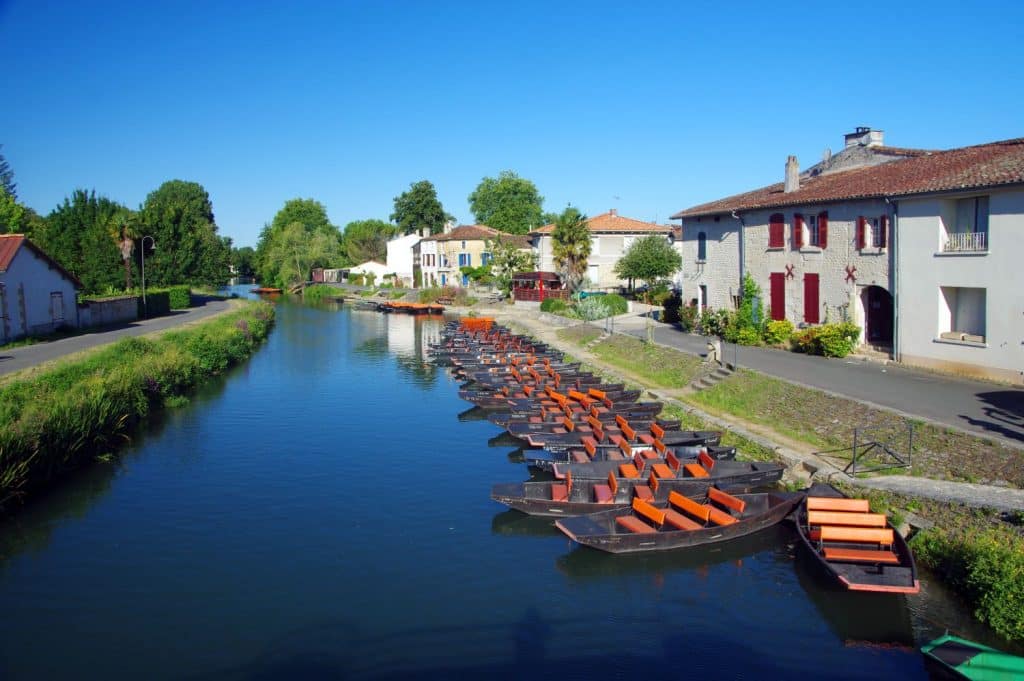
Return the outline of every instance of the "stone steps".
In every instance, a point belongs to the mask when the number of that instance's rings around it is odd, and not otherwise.
[[[718,366],[712,370],[703,374],[692,381],[689,386],[690,390],[697,392],[714,386],[731,376],[734,372],[733,369],[727,366]]]

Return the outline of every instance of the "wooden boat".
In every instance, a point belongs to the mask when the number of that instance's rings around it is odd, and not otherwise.
[[[385,301],[377,304],[377,310],[388,313],[398,312],[417,315],[422,314],[443,314],[445,307],[442,305],[400,301]]]
[[[282,288],[266,287],[257,287],[251,289],[251,292],[259,294],[278,294],[282,293]]]
[[[1002,679],[1024,679],[1024,658],[1000,651],[996,649],[952,635],[946,634],[922,646],[921,651],[925,658],[927,668],[934,678],[967,679],[974,681],[986,681]]]
[[[635,429],[628,422],[624,425],[617,423],[606,426],[587,424],[574,427],[571,432],[557,433],[532,432],[519,436],[532,447],[540,447],[553,452],[560,452],[570,449],[580,449],[591,446],[598,448],[621,448],[621,441],[625,440],[633,448],[652,448],[657,440],[668,446],[696,446],[704,444],[717,444],[721,436],[721,431],[668,430],[650,421],[641,421]],[[565,424],[574,425],[570,420],[564,419]]]
[[[603,463],[607,465],[607,472],[618,471],[620,465],[629,461],[621,447],[585,447],[581,449],[569,449],[556,452],[540,449],[524,449],[524,460],[530,467],[552,472],[557,464],[560,471],[572,470],[567,464]],[[651,449],[634,449],[631,445],[630,450],[633,454],[639,453],[649,464],[658,463],[665,463],[665,459],[670,456],[676,460],[690,462],[697,459],[702,452],[714,461],[735,459],[737,451],[735,447],[701,443],[701,444],[669,447],[657,440]]]
[[[780,479],[784,468],[780,464],[757,462],[722,462],[714,467],[719,470],[718,474],[697,478],[686,477],[658,478],[653,472],[647,477],[624,477],[611,472],[606,479],[575,479],[571,473],[553,481],[531,481],[515,483],[501,483],[492,486],[491,499],[529,515],[556,516],[581,515],[616,508],[628,508],[634,497],[656,502],[666,502],[670,491],[676,491],[685,496],[701,495],[712,484],[721,488],[734,486],[753,487],[774,483]],[[725,464],[734,464],[726,475]]]
[[[578,544],[615,554],[684,549],[707,544],[724,542],[751,534],[781,522],[803,500],[803,493],[781,492],[742,494],[733,495],[710,486],[701,499],[692,499],[674,491],[670,492],[666,503],[656,504],[634,497],[629,510],[611,510],[582,516],[563,518],[555,522],[556,527]]]
[[[807,496],[795,517],[798,532],[804,545],[823,570],[847,590],[873,592],[914,594],[919,592],[920,588],[913,556],[903,537],[891,525],[884,514],[871,513],[867,499],[850,499],[829,485],[816,484],[807,491]]]

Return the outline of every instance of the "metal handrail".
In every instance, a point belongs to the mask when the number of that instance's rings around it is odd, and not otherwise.
[[[956,232],[947,234],[943,247],[943,252],[983,252],[988,250],[987,245],[987,232]]]

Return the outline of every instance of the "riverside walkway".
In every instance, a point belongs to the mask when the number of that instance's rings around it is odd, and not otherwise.
[[[167,315],[89,331],[82,334],[62,339],[6,349],[0,347],[0,375],[12,373],[88,349],[116,341],[123,337],[144,335],[203,319],[228,310],[232,301],[222,298],[193,296],[193,306],[186,310],[176,310]]]

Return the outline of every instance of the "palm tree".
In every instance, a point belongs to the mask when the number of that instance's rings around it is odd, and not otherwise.
[[[132,291],[132,256],[134,248],[134,241],[137,237],[136,216],[132,211],[125,209],[116,211],[108,220],[107,225],[108,232],[120,251],[125,271],[125,292]]]
[[[558,217],[555,222],[555,228],[552,234],[554,263],[567,288],[571,293],[575,293],[587,272],[588,261],[591,250],[591,235],[587,223],[587,216],[570,205]]]

